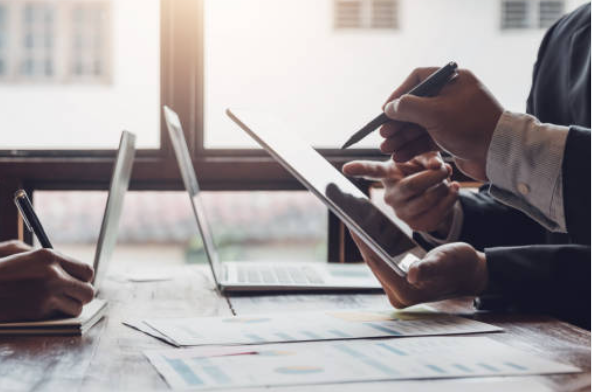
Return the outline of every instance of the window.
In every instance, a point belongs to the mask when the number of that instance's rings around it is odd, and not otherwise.
[[[554,23],[563,15],[565,6],[564,1],[557,0],[553,1],[541,0],[504,0],[502,3],[502,18],[501,25],[502,29],[544,29],[548,28]]]
[[[257,148],[256,144],[223,114],[227,107],[241,107],[273,113],[308,142],[321,149],[335,149],[342,145],[349,136],[376,116],[390,94],[416,66],[440,66],[454,59],[461,67],[470,68],[487,85],[507,109],[524,112],[532,78],[532,67],[544,33],[543,29],[500,29],[499,13],[501,5],[507,6],[508,23],[519,27],[524,20],[524,11],[530,19],[533,8],[538,18],[538,1],[462,0],[411,0],[387,1],[386,9],[396,10],[396,20],[405,21],[405,27],[394,34],[370,33],[359,34],[357,29],[345,31],[335,29],[335,24],[346,26],[369,26],[371,11],[384,3],[356,0],[206,0],[204,4],[204,144],[207,149]],[[354,147],[352,154],[374,154],[381,138],[375,133]],[[582,0],[570,3],[570,8],[583,4]],[[493,60],[497,67],[490,67]]]
[[[7,20],[7,13],[6,6],[0,3],[0,80],[5,76],[8,70],[7,68],[8,58],[7,28],[8,27]]]
[[[327,259],[327,209],[312,195],[306,192],[204,192],[203,197],[207,215],[221,260],[245,261],[250,260],[289,261],[323,261]],[[181,264],[186,263],[207,263],[206,255],[186,192],[139,192],[131,191],[126,196],[120,223],[116,252],[137,263],[149,264],[153,262]],[[37,191],[34,202],[36,210],[55,247],[82,260],[92,261],[98,237],[107,194],[103,191]]]
[[[55,52],[54,48],[55,36],[55,9],[52,4],[34,3],[24,4],[22,11],[21,20],[22,29],[18,40],[21,44],[22,54],[18,67],[18,74],[29,79],[34,79],[51,78],[55,73]]]
[[[241,107],[265,110],[280,117],[337,166],[353,157],[383,157],[375,149],[381,138],[375,134],[350,151],[337,150],[348,136],[376,116],[387,96],[418,65],[442,65],[452,59],[475,72],[508,110],[523,111],[531,80],[532,67],[544,29],[500,30],[500,0],[349,0],[0,0],[0,99],[5,127],[0,143],[0,239],[14,238],[18,233],[17,214],[10,197],[19,186],[37,194],[50,191],[106,190],[111,174],[114,152],[122,128],[138,134],[138,152],[131,185],[133,191],[178,191],[182,185],[161,117],[161,104],[166,104],[179,113],[203,190],[214,191],[302,191],[302,187],[224,115],[226,107]],[[328,252],[343,244],[344,230],[329,217]],[[27,52],[34,77],[19,74]],[[25,51],[24,34],[31,31],[31,53]],[[539,21],[538,1],[533,12],[529,5],[527,14]],[[569,0],[565,12],[585,1]],[[32,22],[26,24],[25,6],[30,6]],[[337,22],[356,27],[337,29]],[[433,42],[455,43],[437,45]]]
[[[89,150],[111,150],[116,148],[121,130],[126,129],[136,133],[138,148],[159,148],[160,141],[160,0],[0,0],[0,98],[5,124],[11,124],[11,132],[3,132],[0,148],[10,155],[16,150],[37,154],[36,150],[72,150],[83,151],[80,155],[89,155]]]
[[[553,25],[564,13],[565,5],[563,1],[540,1],[539,6],[539,28],[547,28]]]
[[[110,0],[72,0],[56,1],[38,0],[32,1],[0,0],[1,13],[0,29],[1,38],[0,49],[6,49],[0,69],[1,80],[13,83],[17,82],[28,83],[65,83],[100,82],[105,83],[110,80],[110,70],[111,58],[109,41],[111,29],[109,25]]]
[[[105,3],[81,3],[73,6],[70,11],[72,27],[72,31],[70,35],[71,54],[70,59],[70,74],[72,78],[93,79],[99,80],[102,78],[107,79],[109,71],[110,57],[108,41],[109,41],[109,29],[105,26],[108,19],[108,9]]]
[[[398,0],[335,0],[334,5],[334,27],[337,29],[397,29],[399,25],[398,22]]]

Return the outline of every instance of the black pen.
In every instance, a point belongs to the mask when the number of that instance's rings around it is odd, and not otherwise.
[[[53,248],[53,247],[37,215],[34,210],[27,193],[22,189],[15,192],[14,201],[18,209],[27,228],[35,234],[43,248]]]
[[[410,91],[407,94],[423,97],[436,96],[444,86],[452,79],[456,76],[457,64],[454,62],[450,62],[432,74],[422,82],[416,86]],[[345,149],[360,141],[379,127],[390,120],[386,114],[382,113],[353,135],[340,149]]]

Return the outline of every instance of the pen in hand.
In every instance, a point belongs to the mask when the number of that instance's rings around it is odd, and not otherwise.
[[[444,86],[457,75],[457,64],[454,62],[450,62],[439,69],[407,93],[408,94],[423,97],[436,96]],[[340,149],[345,149],[359,142],[379,127],[390,120],[385,113],[382,113],[374,119],[348,139],[348,141]]]
[[[37,215],[34,210],[31,202],[26,192],[22,189],[15,192],[14,201],[20,213],[26,227],[35,234],[40,243],[43,248],[53,248],[53,247]]]

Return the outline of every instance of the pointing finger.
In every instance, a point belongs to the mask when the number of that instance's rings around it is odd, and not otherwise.
[[[389,161],[385,162],[367,161],[363,161],[353,161],[345,164],[342,169],[343,173],[346,175],[354,177],[359,177],[371,180],[395,179],[399,179],[401,176],[395,168],[393,163]]]

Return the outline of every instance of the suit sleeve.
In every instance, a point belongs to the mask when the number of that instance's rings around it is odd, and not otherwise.
[[[489,248],[485,250],[489,276],[489,284],[487,290],[476,302],[478,309],[512,308],[517,310],[549,314],[590,330],[590,292],[591,254],[589,245],[535,245],[521,247]]]
[[[546,230],[526,215],[520,211],[502,204],[495,200],[487,191],[487,186],[483,186],[478,193],[463,193],[460,198],[464,215],[461,233],[459,240],[470,244],[481,251],[489,247],[529,245],[546,242]]]
[[[591,168],[590,164],[591,154],[591,148],[590,129],[580,127],[572,126],[569,133],[566,144],[562,170],[563,172],[563,188],[564,210],[565,218],[568,232],[573,241],[577,243],[590,245],[591,235],[590,223],[591,211]]]

